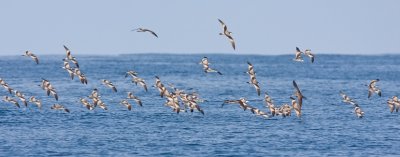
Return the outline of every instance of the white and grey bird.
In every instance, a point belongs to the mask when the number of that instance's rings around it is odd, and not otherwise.
[[[83,98],[80,98],[80,102],[81,102],[83,106],[89,110],[94,110],[94,105],[90,104],[91,103],[87,100]]]
[[[126,106],[128,110],[131,111],[132,107],[132,105],[128,102],[130,101],[124,100],[123,100],[119,103],[125,106],[125,108]]]
[[[33,96],[32,95],[29,99],[29,102],[34,103],[40,110],[42,107],[42,102],[38,99]]]
[[[147,87],[145,80],[136,76],[132,78],[132,83],[135,83],[136,86],[138,84],[141,85],[147,93],[148,90]]]
[[[69,109],[67,109],[67,108],[60,104],[53,104],[53,106],[51,106],[51,109],[56,110],[60,110],[64,111],[68,113],[70,113]]]
[[[20,108],[20,106],[17,100],[14,99],[8,96],[4,96],[3,101],[12,103],[13,104],[17,107]]]
[[[304,53],[297,47],[296,48],[295,58],[292,60],[299,62],[303,62],[304,61],[301,55]]]
[[[25,54],[21,56],[25,56],[30,57],[37,63],[35,64],[39,64],[39,60],[37,56],[30,51],[25,51]]]
[[[131,31],[142,32],[148,32],[152,34],[153,35],[158,38],[158,35],[153,31],[149,29],[143,28],[138,28]]]
[[[302,93],[297,84],[295,81],[296,80],[293,80],[293,84],[295,91],[294,95],[297,97],[297,101],[296,101],[299,106],[300,111],[301,111],[303,99],[305,99],[305,98]]]
[[[24,94],[23,94],[19,91],[15,90],[14,92],[16,97],[18,97],[24,104],[26,108],[28,106],[27,101]]]
[[[261,92],[261,90],[259,84],[259,83],[256,78],[255,75],[252,77],[251,76],[250,82],[247,82],[248,84],[252,84],[256,90],[258,96],[260,96]]]
[[[113,86],[113,83],[111,81],[103,79],[102,82],[105,86],[110,88],[115,92],[117,92],[117,90],[115,86],[114,84]]]
[[[251,108],[250,111],[254,114],[258,116],[261,116],[265,118],[269,118],[272,116],[263,111],[257,108]]]
[[[137,77],[137,75],[138,73],[132,70],[130,70],[126,72],[125,77],[125,78],[129,76],[133,77]]]
[[[312,52],[311,54],[311,49],[306,49],[304,53],[305,53],[305,55],[309,57],[311,61],[312,64],[314,61],[315,56]]]
[[[364,113],[359,106],[355,106],[354,111],[356,115],[358,118],[362,118],[364,115]]]
[[[203,57],[203,58],[199,64],[202,64],[204,72],[206,73],[210,73],[215,72],[221,75],[223,74],[219,71],[211,68],[210,69],[209,64],[210,64],[207,57]]]
[[[14,91],[11,87],[10,88],[8,84],[3,81],[3,83],[1,84],[11,95],[13,91]]]
[[[128,92],[127,94],[127,98],[129,99],[133,99],[138,105],[142,107],[143,106],[142,102],[137,96],[133,95],[133,93],[132,92]]]
[[[274,103],[272,99],[267,92],[265,92],[264,101],[266,105],[267,108],[269,108],[271,115],[271,116],[275,116],[275,112],[276,112]]]
[[[66,52],[66,59],[72,61],[78,69],[79,67],[79,66],[78,62],[74,56],[72,56],[71,51],[70,52],[69,48],[67,48],[64,44],[63,46]]]
[[[226,24],[221,20],[219,18],[218,20],[220,23],[223,29],[223,33],[219,33],[219,35],[223,35],[227,37],[233,48],[235,51],[235,42],[231,34],[233,33],[229,31]]]
[[[302,114],[301,108],[299,104],[297,103],[295,98],[291,97],[290,96],[292,107],[293,108],[295,112],[297,117],[300,118]]]
[[[344,91],[340,91],[340,94],[343,100],[342,101],[349,104],[356,106],[357,106],[357,103],[343,92]]]
[[[375,79],[371,81],[368,87],[369,87],[368,90],[368,98],[370,98],[373,94],[374,93],[378,94],[379,97],[381,97],[381,91],[378,87],[377,85],[376,87],[376,83],[380,81],[379,79]]]
[[[222,107],[226,104],[239,104],[240,108],[242,108],[245,112],[245,110],[253,108],[253,107],[247,104],[248,102],[245,98],[241,98],[238,100],[224,100],[223,105],[222,103]]]

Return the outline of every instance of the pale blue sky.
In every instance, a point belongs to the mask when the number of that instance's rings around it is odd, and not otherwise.
[[[206,0],[199,1],[189,0],[73,0],[3,0],[0,4],[0,17],[1,21],[0,38],[0,55],[22,54],[25,50],[31,50],[37,54],[64,54],[63,44],[67,45],[75,55],[98,54],[144,53],[148,52],[171,53],[220,53],[243,54],[289,54],[294,52],[295,47],[310,48],[317,54],[327,53],[346,54],[378,54],[395,53],[400,54],[400,0],[333,0],[329,1],[313,0]],[[216,18],[221,19],[227,24],[237,43],[237,50],[233,51],[227,39],[217,34],[222,30]],[[145,27],[153,30],[159,35],[158,39],[146,33],[140,33],[129,31],[138,27]]]

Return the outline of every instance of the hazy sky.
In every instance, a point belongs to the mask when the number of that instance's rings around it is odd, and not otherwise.
[[[316,53],[365,54],[378,54],[395,53],[400,54],[400,0],[333,0],[329,1],[313,0],[201,0],[90,0],[2,0],[0,4],[0,54],[5,55],[21,54],[26,50],[30,50],[37,54],[65,54],[62,45],[67,45],[75,55],[92,54],[110,54],[155,52],[166,53],[221,53],[244,54],[286,54],[293,53],[296,46],[303,49],[310,48]],[[218,18],[222,19],[227,24],[237,43],[237,50],[233,51],[227,39],[217,34],[222,31]],[[145,27],[153,30],[159,35],[158,39],[147,33],[139,33],[130,31],[138,27]]]

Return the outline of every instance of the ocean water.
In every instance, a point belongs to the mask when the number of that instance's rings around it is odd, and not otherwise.
[[[88,77],[88,85],[83,85],[77,80],[71,80],[66,71],[62,69],[64,56],[40,56],[40,64],[36,65],[30,58],[18,56],[4,56],[0,58],[0,75],[11,87],[20,91],[28,97],[35,96],[43,101],[43,109],[39,110],[34,106],[17,108],[10,103],[0,102],[0,156],[189,156],[347,156],[375,156],[400,155],[400,113],[390,113],[385,100],[394,95],[400,95],[400,56],[317,55],[314,65],[306,57],[304,63],[292,62],[293,55],[271,56],[206,54],[202,55],[138,54],[132,55],[96,56],[77,56],[81,70]],[[262,92],[268,91],[277,105],[290,102],[289,98],[293,93],[292,80],[296,81],[306,98],[303,103],[303,115],[300,120],[294,114],[290,117],[275,117],[267,119],[256,116],[249,111],[242,111],[238,105],[228,105],[221,107],[223,100],[244,97],[249,100],[249,104],[268,112],[262,101],[264,96],[257,96],[255,89],[247,83],[249,77],[245,72],[247,67],[246,61],[253,63]],[[164,106],[165,99],[160,97],[157,89],[151,86],[155,84],[155,76],[159,76],[164,84],[173,83],[176,87],[189,92],[196,92],[208,102],[199,103],[205,112],[204,116],[197,112],[176,114],[168,107]],[[98,108],[93,111],[88,111],[78,102],[79,98],[88,96],[94,87],[98,89],[109,110],[105,111]],[[356,100],[365,112],[365,118],[357,119],[351,106],[341,102],[340,89]],[[129,111],[119,103],[130,90],[143,100],[143,107],[139,107],[133,102],[133,111]],[[148,85],[149,91],[145,92],[141,86],[137,86],[124,77],[126,70],[136,70]],[[58,92],[59,102],[47,95],[39,86],[42,77],[49,80]],[[381,81],[377,84],[382,90],[382,97],[374,96],[368,100],[367,85],[369,81],[378,77]],[[213,73],[205,74],[202,70],[202,66],[197,63],[206,55],[211,63],[211,67],[221,71],[223,75]],[[115,93],[101,84],[101,79],[108,79],[116,85],[119,92]],[[51,110],[50,106],[55,103],[60,103],[70,109],[71,113]],[[0,96],[6,96],[10,94],[1,87]]]

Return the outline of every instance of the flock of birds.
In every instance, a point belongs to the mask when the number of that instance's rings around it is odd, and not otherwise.
[[[224,100],[222,106],[229,104],[238,104],[241,109],[250,111],[255,115],[267,118],[278,116],[286,117],[291,115],[293,109],[296,115],[299,119],[302,114],[302,106],[304,97],[297,83],[293,79],[294,94],[289,97],[292,104],[283,104],[277,107],[274,102],[266,91],[264,97],[265,107],[269,109],[269,112],[265,112],[249,104],[245,97],[237,100]],[[155,76],[155,85],[151,86],[157,88],[161,98],[165,98],[166,100],[164,105],[170,107],[172,111],[177,113],[190,111],[191,112],[197,111],[204,115],[204,110],[198,105],[206,100],[200,98],[199,94],[195,92],[187,93],[183,90],[177,88],[172,84],[168,84],[169,89],[164,85],[158,76]],[[4,80],[0,78],[0,85],[4,87],[10,94],[15,94],[12,96],[4,96],[3,101],[11,103],[20,108],[21,101],[28,108],[28,102],[34,104],[40,109],[42,108],[42,102],[34,96],[28,98],[21,92],[10,87]],[[62,68],[67,71],[71,79],[78,78],[82,84],[88,84],[88,80],[84,73],[80,69],[76,57],[72,56],[71,51],[64,45],[66,56],[63,60],[64,64]],[[95,87],[90,95],[79,100],[86,109],[93,110],[98,107],[104,110],[108,110],[107,106],[100,95],[99,91]],[[261,96],[261,91],[254,67],[250,62],[247,62],[248,68],[246,72],[250,79],[247,83],[254,87],[258,96]],[[133,92],[127,92],[127,97],[119,102],[128,110],[132,110],[131,100],[135,101],[138,106],[142,107],[143,103],[139,97],[135,96]],[[342,91],[339,92],[344,102],[353,105],[356,116],[361,118],[365,115],[359,104],[354,100],[348,96]],[[125,79],[130,75],[133,84],[142,86],[144,91],[148,92],[147,84],[143,78],[139,77],[137,72],[131,70],[126,72]],[[46,92],[47,96],[52,96],[58,102],[58,95],[55,89],[49,80],[42,78],[42,82],[39,86]],[[296,47],[295,57],[292,61],[300,62],[304,62],[302,55],[309,57],[311,63],[314,63],[315,55],[311,53],[311,49],[306,49],[303,53],[300,48]],[[223,29],[223,33],[218,33],[227,37],[233,49],[235,50],[235,42],[233,37],[227,26],[222,20],[218,19]],[[391,113],[400,111],[400,101],[397,96],[393,96],[387,103]],[[368,99],[375,93],[381,97],[381,91],[376,84],[380,79],[376,79],[371,81],[368,87]],[[207,57],[204,57],[199,64],[201,64],[205,73],[217,73],[223,75],[221,72],[211,67]],[[101,81],[103,85],[109,88],[114,92],[118,92],[116,86],[109,80],[103,79]],[[54,110],[61,110],[69,113],[71,111],[65,106],[57,103],[49,107]],[[30,51],[26,51],[23,56],[32,58],[39,65],[39,58]],[[131,31],[144,32],[148,32],[158,38],[158,36],[154,31],[143,28],[139,28]],[[74,64],[72,67],[70,63]],[[17,99],[21,100],[18,102]]]

